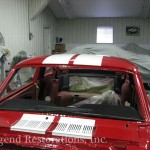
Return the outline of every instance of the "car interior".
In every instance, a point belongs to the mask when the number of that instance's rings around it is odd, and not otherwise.
[[[3,101],[1,101],[0,109],[6,109],[34,111],[43,111],[47,110],[47,106],[57,107],[61,108],[64,107],[68,109],[76,109],[81,108],[94,110],[93,114],[104,114],[105,111],[105,116],[113,116],[117,115],[121,118],[126,118],[130,116],[133,120],[142,120],[140,113],[138,101],[138,97],[134,83],[133,75],[130,73],[114,71],[103,70],[77,69],[67,69],[53,68],[41,67],[39,70],[39,74],[36,81],[32,81],[27,84],[20,87],[15,90],[10,91],[10,87],[7,85],[10,97],[5,98],[5,95]],[[13,92],[17,92],[16,96],[11,96],[11,93],[15,93]],[[0,96],[3,98],[3,95]]]

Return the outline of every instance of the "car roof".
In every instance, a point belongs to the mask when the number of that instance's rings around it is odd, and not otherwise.
[[[137,66],[131,62],[125,59],[117,57],[103,55],[87,54],[54,54],[56,55],[44,56],[36,57],[22,61],[16,65],[16,67],[27,66],[42,65],[46,64],[45,65],[49,64],[50,65],[57,65],[74,66],[88,66],[103,67],[117,69],[134,71],[137,70]]]

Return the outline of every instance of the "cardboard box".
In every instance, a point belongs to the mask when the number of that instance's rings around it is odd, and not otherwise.
[[[55,44],[55,49],[56,51],[65,52],[65,44]]]

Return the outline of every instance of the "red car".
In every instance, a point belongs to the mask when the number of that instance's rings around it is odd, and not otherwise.
[[[68,150],[90,150],[94,149],[99,150],[150,150],[150,104],[144,88],[142,80],[137,66],[127,60],[115,57],[98,55],[80,54],[58,54],[56,55],[46,56],[24,60],[16,65],[7,76],[0,88],[0,148],[4,150],[11,149],[45,149],[60,150],[64,149]]]

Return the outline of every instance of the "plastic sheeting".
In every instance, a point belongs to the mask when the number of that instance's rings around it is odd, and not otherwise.
[[[113,105],[121,105],[121,101],[118,95],[112,90],[109,90],[100,95],[95,95],[91,97],[80,102],[76,103],[73,105],[72,106],[76,107],[80,107],[81,105],[88,104],[98,104]]]
[[[16,56],[14,56],[12,61],[10,69],[11,69],[18,63],[26,59],[33,57],[33,56],[28,54],[24,51],[19,51],[21,52],[18,52]]]
[[[135,43],[128,43],[128,44],[122,47],[122,49],[132,52],[138,54],[149,55],[150,57],[150,50],[146,49],[145,49],[141,47]]]
[[[0,31],[0,45],[4,46],[5,44],[4,39]]]
[[[113,44],[89,44],[82,46],[78,46],[69,51],[65,52],[68,53],[74,54],[76,53],[81,54],[85,53],[86,54],[95,54],[106,55],[118,57],[127,59],[136,64],[137,64],[141,73],[142,77],[144,83],[150,83],[150,56],[144,54],[140,54],[140,55],[136,53],[125,50]]]
[[[113,89],[114,81],[112,78],[106,78],[90,77],[83,77],[75,76],[71,76],[70,79],[70,91],[75,92],[80,92],[95,93],[101,94],[106,91],[109,90]]]

